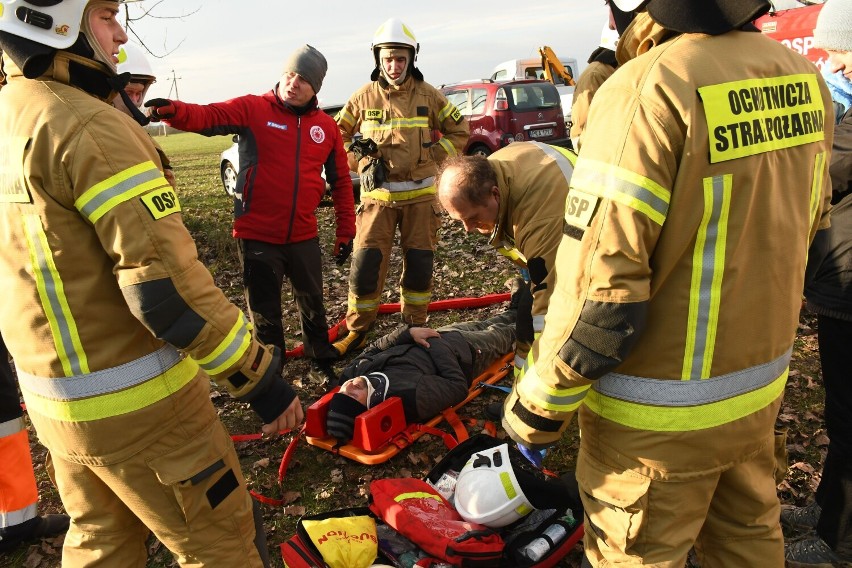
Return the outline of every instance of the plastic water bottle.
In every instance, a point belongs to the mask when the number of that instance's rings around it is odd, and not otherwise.
[[[549,537],[550,541],[543,537],[538,537],[522,548],[521,554],[533,562],[537,562],[545,556],[567,536],[567,530],[563,525],[556,523],[547,527],[543,534]]]

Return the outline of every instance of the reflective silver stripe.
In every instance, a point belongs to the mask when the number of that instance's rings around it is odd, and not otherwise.
[[[155,352],[122,365],[86,374],[59,378],[47,378],[35,376],[18,370],[18,377],[21,388],[47,399],[66,401],[74,400],[116,392],[138,385],[163,374],[180,362],[182,358],[179,352],[171,345],[166,345]]]
[[[36,215],[25,215],[23,221],[26,231],[33,269],[40,297],[53,337],[58,357],[62,363],[63,371],[67,374],[82,374],[89,371],[87,358],[80,342],[77,326],[66,297],[62,279],[55,265],[53,252],[50,248],[40,217]]]
[[[0,423],[0,438],[4,438],[18,433],[25,429],[24,421],[22,417],[19,417]]]
[[[600,378],[592,385],[592,389],[600,394],[625,401],[648,405],[670,407],[694,406],[722,401],[764,387],[780,377],[789,366],[792,352],[792,346],[786,353],[772,361],[746,369],[723,375],[700,380],[668,380],[631,376],[615,373],[610,373]]]
[[[398,191],[406,191],[426,188],[433,185],[435,179],[433,176],[422,180],[416,181],[390,182],[386,182],[382,184],[382,189],[393,192]]]
[[[697,234],[693,262],[685,353],[681,378],[685,380],[699,380],[709,376],[714,353],[721,302],[721,284],[725,266],[725,254],[730,204],[731,175],[724,175],[704,179],[704,212]]]
[[[0,511],[0,529],[22,524],[27,521],[36,517],[37,513],[37,501],[26,507],[15,511],[5,512]]]
[[[552,157],[565,177],[566,181],[570,182],[574,169],[573,165],[567,156],[554,147],[538,142],[532,142],[541,150],[550,157]]]
[[[571,180],[571,187],[622,203],[646,214],[655,222],[662,225],[668,213],[670,193],[650,180],[622,168],[613,167],[591,160],[584,160],[580,158]],[[644,182],[649,188],[639,184]],[[655,187],[653,192],[650,187]]]
[[[237,329],[235,334],[223,351],[211,360],[203,360],[203,363],[199,362],[200,366],[209,373],[219,369],[220,372],[229,366],[228,361],[233,358],[239,352],[244,351],[245,345],[250,343],[251,339],[249,338],[250,332],[248,325],[248,320],[244,314],[241,314],[240,320],[243,325]],[[224,340],[227,341],[228,337]]]
[[[133,197],[133,194],[126,196],[123,195],[130,192],[143,184],[156,180],[164,175],[151,163],[152,167],[134,174],[99,192],[95,195],[87,202],[79,208],[80,212],[87,217],[91,218],[94,213],[112,199],[122,196],[128,198]],[[122,175],[126,172],[122,172],[118,175]]]

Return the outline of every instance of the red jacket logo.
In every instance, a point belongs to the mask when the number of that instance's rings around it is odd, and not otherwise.
[[[313,141],[317,143],[322,143],[325,139],[325,134],[323,130],[320,126],[316,125],[311,127],[310,131],[310,135]]]

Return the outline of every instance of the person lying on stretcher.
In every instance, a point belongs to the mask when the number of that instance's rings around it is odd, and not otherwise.
[[[425,422],[466,398],[472,381],[494,362],[514,349],[518,298],[514,294],[509,309],[487,320],[459,322],[436,329],[421,327],[401,327],[376,341],[355,358],[341,373],[342,384],[339,392],[331,397],[326,425],[328,433],[343,444],[353,437],[355,417],[382,402],[389,396],[398,396],[402,402],[407,423]],[[529,294],[528,287],[520,286],[518,294]]]

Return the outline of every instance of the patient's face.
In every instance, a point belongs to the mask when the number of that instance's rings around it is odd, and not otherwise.
[[[366,382],[366,378],[362,376],[358,376],[344,382],[341,386],[339,392],[344,394],[356,400],[366,406],[368,393]]]

